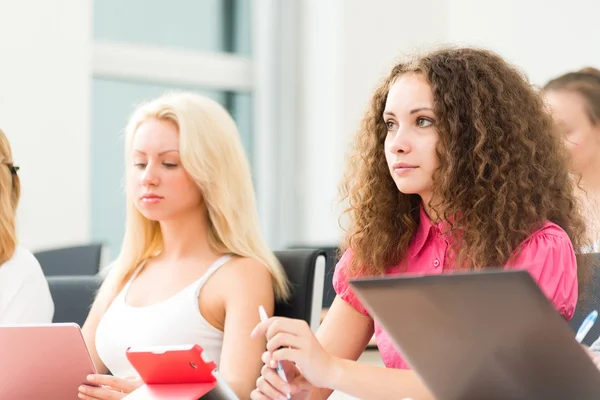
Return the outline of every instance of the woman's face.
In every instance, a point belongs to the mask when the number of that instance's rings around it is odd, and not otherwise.
[[[390,173],[399,191],[405,194],[418,194],[426,205],[430,201],[433,187],[433,175],[439,165],[436,149],[438,138],[438,133],[435,127],[436,117],[433,111],[433,94],[430,86],[423,76],[416,74],[406,74],[399,77],[390,88],[387,99],[383,116],[388,131],[385,141],[385,154]]]
[[[552,115],[561,132],[562,132],[565,143],[571,154],[571,168],[572,172],[581,174],[586,172],[594,159],[597,158],[600,150],[600,126],[592,123],[586,110],[587,105],[585,99],[578,93],[574,91],[562,90],[555,91],[551,90],[545,93],[546,100],[551,108]]]
[[[130,189],[135,205],[142,214],[150,220],[161,221],[184,217],[192,211],[196,211],[202,202],[201,192],[198,186],[190,177],[181,164],[179,152],[179,130],[175,123],[169,120],[157,119],[150,119],[143,122],[136,131],[133,141],[133,153],[130,166],[131,170]]]

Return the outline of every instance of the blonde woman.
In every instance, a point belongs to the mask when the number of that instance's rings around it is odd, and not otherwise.
[[[269,313],[273,312],[275,300],[287,298],[289,289],[283,270],[264,242],[260,233],[249,167],[235,123],[225,109],[211,99],[189,93],[178,93],[164,96],[139,107],[127,125],[125,146],[127,205],[126,230],[121,252],[101,288],[83,328],[84,337],[99,373],[111,372],[113,376],[94,375],[88,380],[101,387],[81,386],[79,396],[83,399],[117,399],[141,385],[126,357],[126,349],[131,346],[198,344],[204,348],[204,355],[217,363],[220,373],[240,398],[248,398],[260,373],[265,342],[251,340],[250,333],[259,320],[258,307],[263,304]]]
[[[13,163],[12,152],[9,142],[3,131],[0,129],[0,325],[32,323],[51,323],[54,312],[54,306],[47,282],[38,261],[29,251],[18,245],[15,229],[15,216],[20,197],[20,180],[17,173],[18,169]]]

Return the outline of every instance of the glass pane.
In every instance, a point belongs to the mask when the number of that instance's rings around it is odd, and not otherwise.
[[[252,96],[250,93],[242,92],[227,92],[226,94],[228,101],[225,105],[237,123],[243,145],[250,160],[251,166],[252,166],[253,143],[252,122]]]
[[[171,0],[167,1],[163,0],[94,0],[93,14],[94,38],[100,40],[123,42],[205,51],[222,52],[234,52],[245,55],[250,55],[250,29],[251,9],[250,0]]]
[[[123,130],[129,117],[136,105],[143,101],[157,97],[169,90],[186,90],[196,92],[210,97],[227,107],[238,123],[243,144],[248,154],[251,155],[251,109],[252,95],[203,90],[198,88],[152,84],[94,77],[92,87],[92,143],[91,156],[92,160],[91,177],[91,239],[108,243],[113,258],[118,255],[124,232],[125,216],[124,167]]]
[[[251,8],[250,0],[231,0],[232,6],[231,6],[233,17],[231,20],[233,35],[233,43],[231,47],[233,52],[246,56],[251,56]]]

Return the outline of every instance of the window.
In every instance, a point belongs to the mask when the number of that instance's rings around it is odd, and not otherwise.
[[[127,0],[95,0],[93,10],[94,36],[92,94],[91,205],[91,240],[108,243],[113,258],[119,251],[124,232],[125,214],[123,133],[128,117],[138,103],[156,97],[169,90],[177,89],[194,91],[214,98],[228,109],[238,124],[242,140],[252,166],[253,162],[253,87],[251,66],[251,19],[250,0]]]

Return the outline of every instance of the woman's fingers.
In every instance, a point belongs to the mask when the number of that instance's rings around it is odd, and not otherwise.
[[[257,379],[256,386],[259,391],[265,396],[270,399],[286,399],[289,392],[289,385],[280,378],[274,370],[265,366],[262,371],[262,375]]]
[[[301,348],[302,338],[300,337],[289,333],[283,332],[278,332],[268,341],[266,347],[268,351],[273,352],[281,347]]]

